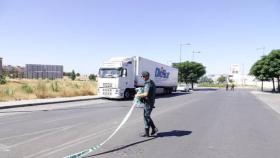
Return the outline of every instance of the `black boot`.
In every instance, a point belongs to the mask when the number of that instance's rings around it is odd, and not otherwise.
[[[151,135],[153,135],[157,133],[158,131],[159,130],[155,127],[153,128],[152,129]]]
[[[149,128],[145,128],[145,133],[140,136],[142,137],[149,137]]]

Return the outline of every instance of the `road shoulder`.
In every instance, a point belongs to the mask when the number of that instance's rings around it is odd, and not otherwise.
[[[39,99],[30,100],[14,101],[4,102],[0,102],[0,109],[6,109],[22,107],[32,106],[39,105],[49,104],[60,103],[70,102],[81,101],[92,100],[99,99],[101,98],[95,95],[96,96],[81,96],[75,97],[61,98],[57,98]]]
[[[251,91],[252,95],[253,94],[260,100],[269,106],[275,111],[280,114],[280,94],[274,93],[265,92],[257,91]]]

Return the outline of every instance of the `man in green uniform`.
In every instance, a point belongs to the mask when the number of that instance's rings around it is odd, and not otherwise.
[[[140,94],[136,94],[135,98],[136,97],[140,97],[141,99],[144,103],[144,115],[145,133],[142,135],[140,136],[145,137],[149,137],[150,135],[149,130],[151,126],[152,130],[151,135],[157,134],[158,130],[154,124],[152,119],[150,115],[154,107],[155,101],[155,97],[156,87],[154,81],[153,82],[150,78],[149,72],[145,71],[142,72],[142,77],[145,81],[144,88],[144,93]]]

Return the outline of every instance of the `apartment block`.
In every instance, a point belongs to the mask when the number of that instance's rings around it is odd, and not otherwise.
[[[63,66],[61,65],[49,65],[31,64],[26,64],[25,71],[25,78],[32,79],[52,79],[63,78]]]

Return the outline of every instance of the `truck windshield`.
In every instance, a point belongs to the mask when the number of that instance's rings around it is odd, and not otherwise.
[[[112,78],[121,77],[121,74],[122,70],[120,69],[101,69],[100,68],[99,73],[100,78]]]

